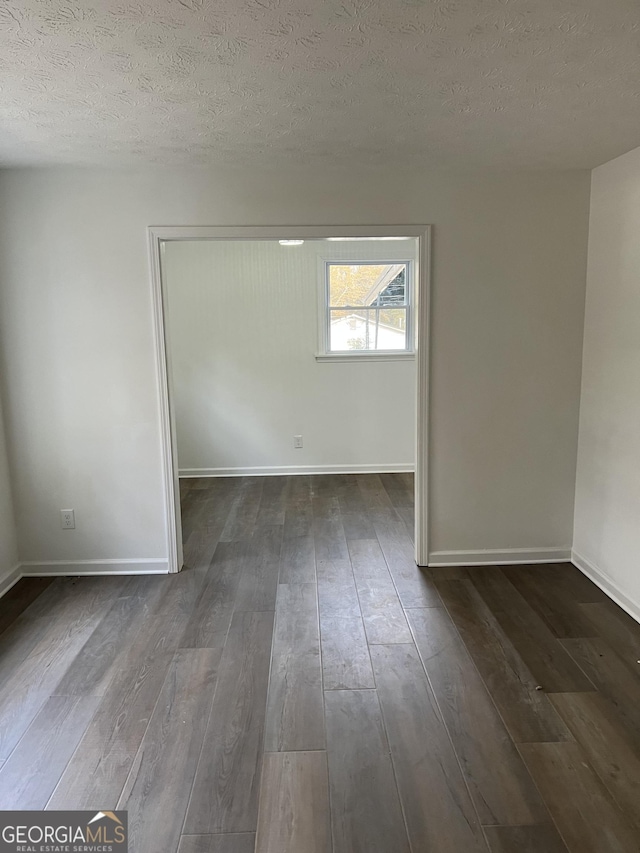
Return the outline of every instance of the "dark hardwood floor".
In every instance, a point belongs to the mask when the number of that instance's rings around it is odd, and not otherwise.
[[[182,486],[186,569],[177,576],[23,579],[0,602],[0,809],[128,809],[132,853],[425,853],[625,853],[640,849],[640,627],[570,564],[417,570],[412,553],[412,476],[399,474],[188,480]]]

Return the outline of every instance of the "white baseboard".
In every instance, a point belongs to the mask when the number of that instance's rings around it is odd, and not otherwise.
[[[164,574],[169,573],[168,559],[148,558],[150,559],[114,559],[75,561],[23,562],[20,567],[21,576],[27,577],[56,575],[61,576],[83,576],[121,574],[127,575]]]
[[[505,565],[566,562],[571,560],[571,548],[569,546],[562,548],[505,549],[473,551],[442,551],[429,553],[428,567],[464,566]]]
[[[232,477],[259,476],[292,475],[349,474],[368,474],[413,472],[415,468],[415,463],[398,463],[396,464],[370,465],[346,464],[294,466],[271,466],[220,468],[187,468],[179,470],[179,478]]]
[[[115,559],[74,561],[24,562],[15,567],[4,579],[0,580],[0,598],[5,594],[23,577],[74,576],[142,575],[169,574],[169,563],[167,559],[147,558],[149,559]]]
[[[19,581],[22,576],[20,563],[12,569],[9,572],[0,582],[0,597],[6,593]]]
[[[571,560],[574,565],[634,619],[640,623],[640,604],[627,596],[614,581],[592,563],[574,550],[571,551]]]

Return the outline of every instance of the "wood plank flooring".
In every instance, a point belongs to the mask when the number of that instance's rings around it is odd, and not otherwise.
[[[411,474],[192,479],[181,483],[186,568],[177,576],[25,579],[0,600],[0,809],[128,809],[132,853],[581,853],[638,853],[640,845],[640,627],[570,564],[418,570],[413,560]]]

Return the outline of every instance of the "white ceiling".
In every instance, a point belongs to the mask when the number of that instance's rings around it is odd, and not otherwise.
[[[460,167],[590,168],[640,144],[640,3],[636,0],[227,0],[0,0],[0,165],[55,163],[133,164],[147,162],[274,166],[301,163],[322,166],[331,163],[415,164]]]

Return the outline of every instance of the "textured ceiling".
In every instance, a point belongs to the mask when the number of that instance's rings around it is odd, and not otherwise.
[[[457,167],[592,167],[640,144],[640,2],[633,0],[305,0],[0,0],[0,164],[43,163],[133,164],[143,162],[278,166],[294,163],[426,164]]]

